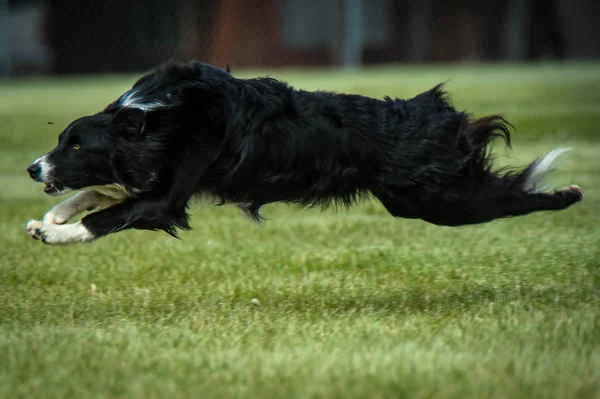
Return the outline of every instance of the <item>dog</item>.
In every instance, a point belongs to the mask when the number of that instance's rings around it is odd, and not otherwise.
[[[189,229],[189,200],[196,195],[209,195],[223,204],[234,204],[253,220],[260,222],[262,205],[279,202],[307,207],[350,206],[375,196],[392,216],[399,218],[418,219],[440,226],[472,225],[541,211],[562,210],[583,199],[583,191],[575,185],[548,193],[539,186],[555,161],[566,149],[560,147],[523,168],[493,168],[490,144],[494,138],[502,138],[510,148],[510,124],[498,114],[477,119],[454,108],[442,83],[410,99],[385,97],[381,99],[352,94],[300,90],[270,77],[238,79],[227,70],[197,61],[165,63],[144,75],[126,92],[100,112],[72,121],[60,135],[58,146],[26,168],[32,180],[45,183],[45,194],[59,195],[78,190],[75,195],[51,209],[41,220],[30,220],[26,226],[29,236],[51,245],[87,242],[127,229],[164,231],[176,237],[179,231]],[[72,217],[85,211],[93,211],[75,223],[66,224]]]

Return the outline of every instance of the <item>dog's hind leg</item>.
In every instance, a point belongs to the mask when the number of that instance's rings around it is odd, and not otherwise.
[[[453,192],[437,197],[430,197],[419,203],[421,219],[438,225],[455,226],[483,223],[502,218],[521,216],[540,211],[555,211],[565,209],[583,199],[583,192],[578,186],[572,185],[567,188],[550,193],[523,190],[520,186],[507,186],[503,184],[488,184],[476,188],[468,193]]]
[[[555,211],[565,209],[583,199],[583,191],[576,185],[572,185],[568,187],[551,193],[521,191],[520,193],[497,193],[494,198],[490,199],[489,213],[492,218],[520,216],[539,211]]]
[[[433,191],[420,190],[414,187],[410,189],[386,189],[374,193],[393,216],[404,218],[418,218],[437,225],[454,226],[483,223],[502,218],[520,216],[539,211],[553,211],[565,209],[583,199],[583,191],[575,185],[553,192],[542,192],[539,187],[546,175],[554,169],[553,162],[564,150],[559,149],[536,161],[520,172],[501,175],[490,171],[486,171],[459,179],[453,184],[438,187]]]
[[[401,218],[412,219],[420,218],[418,208],[411,194],[403,190],[399,190],[395,193],[394,190],[387,189],[385,190],[373,190],[374,195],[378,198],[384,207],[392,216]]]
[[[506,173],[492,171],[490,159],[487,152],[487,145],[491,138],[501,136],[510,144],[510,135],[501,117],[490,116],[471,123],[464,121],[459,131],[458,145],[463,153],[469,154],[464,167],[458,168],[448,167],[449,173],[439,173],[445,179],[439,179],[440,184],[431,185],[415,196],[420,218],[435,224],[453,226],[482,223],[501,218],[526,215],[533,212],[562,210],[583,199],[583,192],[578,186],[571,186],[553,193],[543,192],[539,187],[546,175],[554,170],[554,164],[557,158],[568,150],[563,148],[556,149],[532,163],[522,171],[514,171]]]
[[[577,185],[572,185],[564,189],[558,190],[551,193],[541,191],[540,186],[548,174],[556,169],[554,165],[557,158],[569,149],[560,148],[552,151],[548,154],[532,163],[520,173],[509,173],[502,176],[491,172],[487,173],[482,185],[477,186],[480,193],[474,197],[484,202],[477,207],[483,216],[492,219],[496,218],[520,216],[539,211],[553,211],[565,209],[583,199],[583,192]]]

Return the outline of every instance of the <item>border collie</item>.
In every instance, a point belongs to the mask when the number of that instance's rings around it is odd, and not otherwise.
[[[358,95],[299,90],[272,78],[237,79],[227,70],[194,61],[187,63],[169,62],[141,77],[131,88],[101,112],[75,120],[60,134],[57,147],[34,162],[27,170],[33,180],[45,183],[45,193],[58,196],[76,190],[80,192],[50,210],[41,221],[31,220],[26,227],[29,235],[48,244],[86,242],[127,229],[163,230],[174,236],[182,229],[189,229],[188,202],[193,195],[209,195],[224,203],[234,204],[256,221],[261,221],[260,207],[268,203],[281,202],[304,206],[350,205],[374,195],[394,217],[418,219],[438,225],[455,226],[487,222],[495,219],[523,215],[536,211],[564,209],[583,199],[582,189],[574,185],[551,193],[542,191],[539,184],[552,168],[553,160],[566,149],[558,149],[520,169],[493,169],[488,145],[494,137],[500,137],[510,146],[509,124],[499,115],[476,119],[454,108],[441,84],[411,99],[390,98],[376,99]],[[83,211],[92,211],[76,223],[64,224]]]

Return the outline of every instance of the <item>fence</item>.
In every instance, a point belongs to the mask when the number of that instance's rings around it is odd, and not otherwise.
[[[385,63],[483,61],[587,58],[600,56],[600,30],[594,19],[600,14],[600,2],[587,0],[248,0],[0,0],[0,9],[9,7],[8,52],[3,58],[9,62],[12,73],[49,72],[62,74],[136,71],[146,69],[169,58],[184,59],[194,58],[222,66],[228,63],[236,68],[323,65],[353,65]]]

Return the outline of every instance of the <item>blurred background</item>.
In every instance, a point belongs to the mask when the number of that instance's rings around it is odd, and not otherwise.
[[[235,0],[0,0],[0,77],[39,74],[73,74],[130,72],[148,69],[168,59],[197,59],[220,66],[230,65],[234,68],[252,68],[322,66],[340,66],[351,67],[376,64],[556,60],[582,60],[600,57],[600,1],[592,0]]]

